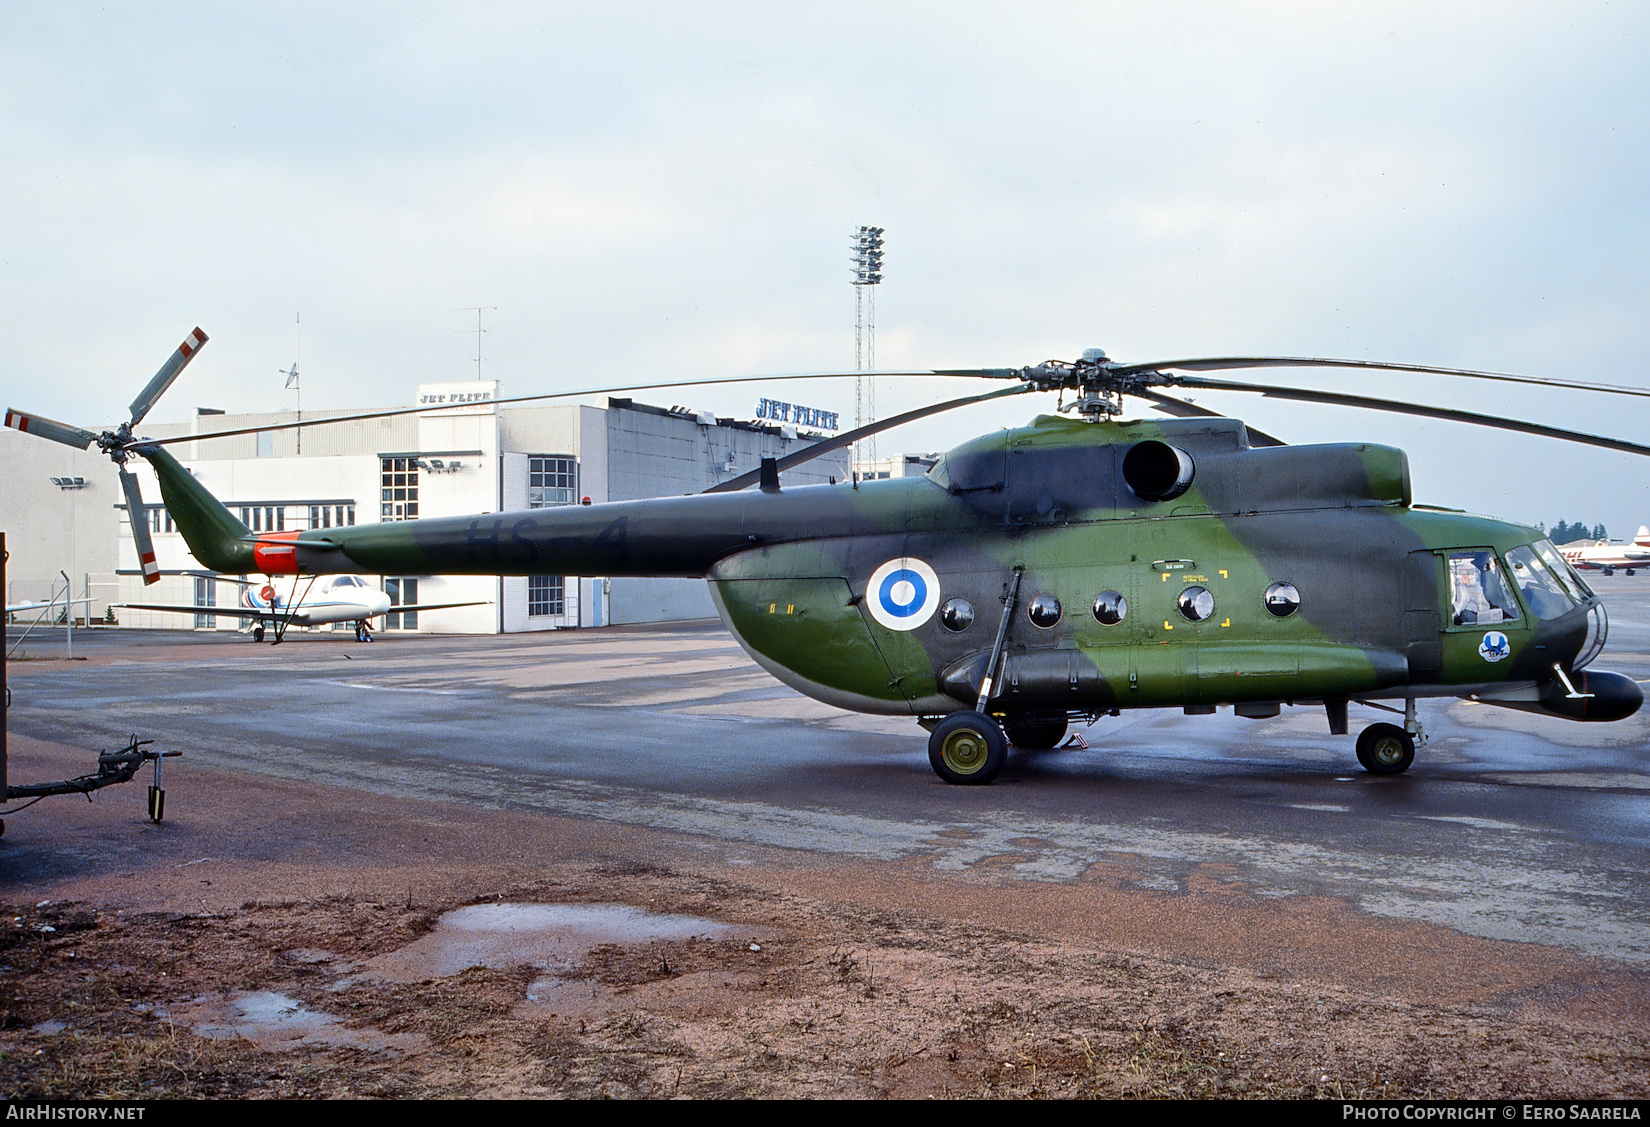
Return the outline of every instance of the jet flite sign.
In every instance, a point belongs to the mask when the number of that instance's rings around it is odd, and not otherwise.
[[[419,384],[417,405],[421,408],[442,408],[438,414],[423,416],[430,417],[475,414],[491,414],[495,411],[494,402],[499,396],[499,381],[469,381],[458,383]]]
[[[756,418],[816,429],[834,431],[839,429],[839,413],[801,405],[762,398],[757,401]]]

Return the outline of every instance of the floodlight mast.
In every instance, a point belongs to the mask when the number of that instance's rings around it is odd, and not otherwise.
[[[875,290],[870,288],[882,283],[883,228],[863,225],[857,228],[852,244],[854,255],[851,261],[856,302],[855,372],[874,371]],[[856,429],[870,423],[875,415],[874,380],[867,376],[856,377]],[[856,465],[876,460],[876,436],[856,442],[852,460]]]

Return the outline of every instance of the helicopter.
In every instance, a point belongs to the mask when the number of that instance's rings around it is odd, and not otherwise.
[[[1586,721],[1622,720],[1641,708],[1644,693],[1629,676],[1588,668],[1606,641],[1608,620],[1600,598],[1537,529],[1414,503],[1406,454],[1368,442],[1294,446],[1159,389],[1204,388],[1442,418],[1650,456],[1650,446],[1500,417],[1382,399],[1210,378],[1198,372],[1271,367],[1318,367],[1407,372],[1644,396],[1650,389],[1375,361],[1239,356],[1120,365],[1100,350],[1026,367],[875,373],[880,377],[968,376],[1008,385],[908,412],[822,441],[695,495],[292,532],[252,533],[167,451],[167,444],[315,424],[285,423],[153,441],[132,431],[207,338],[197,328],[132,404],[130,421],[101,434],[12,410],[6,424],[84,449],[95,442],[117,463],[133,511],[143,511],[130,456],[149,461],[175,525],[202,565],[229,574],[545,574],[704,578],[723,621],[758,665],[795,690],[842,709],[915,718],[928,732],[930,766],[949,784],[989,784],[1004,768],[1010,748],[1054,748],[1072,723],[1151,707],[1269,719],[1287,705],[1321,705],[1331,735],[1347,735],[1352,701],[1403,717],[1366,726],[1354,743],[1359,763],[1377,776],[1405,772],[1426,738],[1416,701],[1452,697]],[[1031,392],[1058,393],[1057,413],[965,442],[947,452],[921,477],[782,488],[782,471],[880,431],[955,407]],[[1124,396],[1143,398],[1171,418],[1125,419]],[[674,385],[681,382],[516,397],[502,404]],[[143,521],[132,528],[148,581],[154,556]],[[427,407],[326,419],[330,424],[428,411]]]

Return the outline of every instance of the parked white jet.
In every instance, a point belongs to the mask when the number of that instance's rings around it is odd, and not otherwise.
[[[1631,543],[1582,541],[1560,547],[1560,554],[1577,569],[1601,569],[1605,575],[1612,575],[1617,568],[1622,568],[1630,577],[1638,567],[1650,567],[1650,526],[1641,526]]]
[[[267,628],[275,631],[274,643],[281,641],[288,626],[312,626],[354,621],[357,642],[372,641],[371,619],[395,611],[420,612],[486,604],[477,601],[392,607],[389,594],[368,585],[356,575],[337,575],[317,578],[306,585],[296,599],[280,594],[271,583],[259,584],[217,577],[224,582],[243,583],[238,605],[218,606],[125,603],[113,605],[135,609],[189,614],[237,617],[252,622],[252,637],[255,642],[263,641]]]

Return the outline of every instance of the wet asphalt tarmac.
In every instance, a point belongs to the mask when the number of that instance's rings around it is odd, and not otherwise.
[[[1438,923],[1475,936],[1535,942],[1650,965],[1650,715],[1594,726],[1447,700],[1421,703],[1430,738],[1407,775],[1377,779],[1357,768],[1352,737],[1329,737],[1321,708],[1288,708],[1274,721],[1147,711],[1101,721],[1083,732],[1093,749],[1019,754],[993,787],[947,787],[929,770],[924,733],[912,721],[850,715],[804,699],[758,670],[718,624],[497,637],[384,636],[367,646],[335,633],[294,634],[281,647],[255,646],[236,635],[174,631],[75,632],[76,661],[13,664],[11,731],[90,749],[117,747],[131,731],[186,754],[166,764],[170,809],[212,798],[189,785],[190,764],[473,805],[554,812],[687,834],[704,849],[737,864],[742,848],[773,846],[875,860],[903,860],[980,879],[1078,880],[1093,862],[1129,859],[1141,887],[1174,890],[1210,870],[1264,897],[1332,896],[1378,916]],[[1650,576],[1593,577],[1611,612],[1610,642],[1595,666],[1650,679]],[[39,658],[62,655],[60,632],[21,651]],[[1353,705],[1352,730],[1388,716]],[[11,781],[34,781],[14,758]]]

